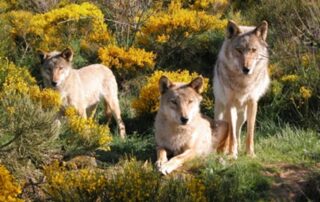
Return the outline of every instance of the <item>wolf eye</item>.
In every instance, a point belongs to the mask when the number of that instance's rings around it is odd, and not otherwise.
[[[242,50],[239,46],[238,48],[237,46],[236,51],[241,54],[242,52]]]
[[[188,100],[188,104],[190,104],[195,100]]]
[[[57,68],[60,70],[62,70],[64,68],[61,66]]]
[[[256,48],[252,48],[251,50],[252,52],[256,52],[257,49]]]
[[[171,103],[175,105],[177,105],[177,101],[175,100],[170,100]]]

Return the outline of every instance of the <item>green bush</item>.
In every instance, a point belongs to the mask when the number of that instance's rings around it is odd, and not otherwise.
[[[58,143],[59,129],[59,125],[56,121],[56,112],[52,111],[44,111],[41,106],[32,102],[27,96],[11,95],[10,96],[1,98],[0,105],[0,143],[1,141],[0,150],[0,158],[5,165],[12,170],[16,176],[24,177],[24,176],[36,174],[37,173],[30,170],[38,168],[43,164],[49,162],[54,155],[60,153],[60,148]]]

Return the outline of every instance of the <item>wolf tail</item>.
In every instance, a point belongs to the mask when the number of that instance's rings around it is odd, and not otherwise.
[[[216,132],[217,142],[216,140],[217,146],[217,152],[222,152],[226,151],[226,150],[229,145],[229,138],[230,136],[229,123],[225,121],[214,121],[214,131]]]

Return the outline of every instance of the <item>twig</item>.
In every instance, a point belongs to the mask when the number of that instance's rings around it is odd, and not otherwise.
[[[57,25],[65,23],[72,21],[78,21],[75,19],[68,19],[63,21],[57,22]],[[86,16],[88,17],[81,17],[78,19],[84,19],[93,18],[90,16]]]
[[[0,150],[1,149],[9,145],[17,139],[22,135],[22,132],[18,132],[14,137],[14,138],[11,139],[11,140],[4,144],[0,146]]]

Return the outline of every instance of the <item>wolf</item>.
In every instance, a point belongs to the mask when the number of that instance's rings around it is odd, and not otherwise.
[[[245,121],[247,122],[246,153],[250,156],[254,157],[254,133],[257,110],[258,100],[264,95],[268,88],[270,81],[268,70],[268,45],[266,41],[268,29],[268,24],[265,20],[259,25],[255,27],[251,26],[240,26],[231,20],[227,23],[226,36],[219,53],[218,58],[214,70],[214,76],[213,80],[215,101],[215,120],[225,120],[229,122],[230,134],[228,144],[226,144],[225,152],[229,153],[232,157],[236,159],[238,155],[238,148],[240,145],[240,138],[241,128]]]
[[[110,69],[103,65],[99,64],[94,64],[78,69],[73,69],[72,67],[73,51],[69,48],[67,48],[61,52],[55,51],[48,53],[43,51],[39,51],[39,55],[41,62],[41,74],[43,78],[45,86],[54,88],[60,93],[64,106],[73,106],[78,112],[82,116],[86,118],[92,114],[100,100],[100,98],[103,98],[107,116],[110,116],[110,111],[117,122],[120,136],[124,138],[126,134],[125,130],[125,126],[122,120],[118,97],[118,86],[115,77]]]
[[[228,136],[228,124],[224,121],[214,121],[200,113],[200,103],[202,99],[201,93],[203,85],[203,77],[198,77],[187,84],[177,83],[172,83],[167,77],[163,76],[159,79],[160,101],[160,106],[155,119],[155,135],[157,150],[157,158],[156,165],[158,169],[162,174],[166,175],[170,173],[174,170],[182,166],[185,161],[197,156],[202,156],[217,151],[223,147],[224,142]],[[168,156],[174,156],[168,161]]]

